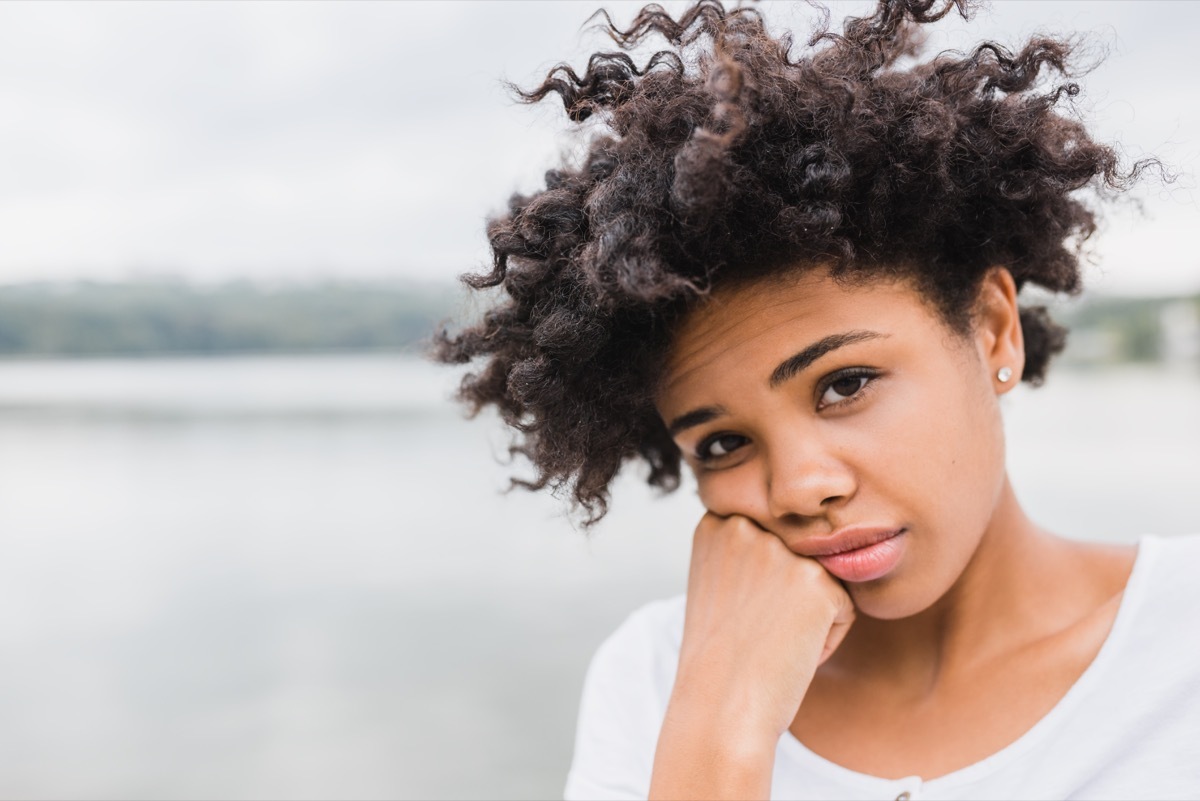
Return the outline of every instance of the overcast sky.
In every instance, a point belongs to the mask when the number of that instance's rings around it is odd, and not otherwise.
[[[527,84],[559,59],[581,63],[600,41],[580,26],[599,1],[397,2],[90,2],[0,2],[0,283],[53,278],[119,279],[127,276],[177,274],[198,280],[404,277],[443,280],[486,261],[482,222],[517,187],[532,189],[563,147],[561,107],[525,108],[510,102],[499,81],[506,77]],[[965,29],[955,23],[933,40],[936,47],[963,46],[986,36],[1014,44],[1034,29],[1089,32],[1094,46],[1110,50],[1107,60],[1087,78],[1079,107],[1103,138],[1118,140],[1130,157],[1154,152],[1183,174],[1174,187],[1143,190],[1146,217],[1116,212],[1099,242],[1102,262],[1089,277],[1105,291],[1146,293],[1200,289],[1200,254],[1190,241],[1200,228],[1200,95],[1194,69],[1200,2],[996,0]],[[764,3],[768,19],[806,35],[814,16],[802,3]],[[834,19],[868,7],[860,2],[834,3]],[[606,3],[625,21],[640,3]]]

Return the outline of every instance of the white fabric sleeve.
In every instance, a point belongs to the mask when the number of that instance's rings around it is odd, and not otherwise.
[[[677,603],[666,601],[650,604],[633,613],[600,647],[592,660],[585,678],[578,720],[574,755],[564,791],[564,799],[647,799],[658,734],[674,677],[677,656],[668,633],[662,630]]]

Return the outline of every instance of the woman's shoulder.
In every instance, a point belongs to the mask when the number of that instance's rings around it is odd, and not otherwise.
[[[1200,668],[1200,640],[1195,637],[1195,618],[1200,609],[1200,533],[1184,535],[1145,535],[1139,541],[1139,551],[1125,591],[1112,639],[1122,643],[1125,659],[1145,663],[1146,668],[1175,670],[1184,664]]]
[[[593,658],[589,674],[615,673],[628,682],[639,674],[647,678],[654,674],[670,673],[672,681],[682,639],[686,595],[680,595],[649,602],[635,609],[625,619],[602,643]]]
[[[646,603],[632,612],[598,648],[587,671],[581,700],[574,754],[565,792],[565,798],[614,799],[645,798],[651,774],[656,741],[674,681],[683,626],[685,595]]]
[[[686,601],[686,594],[681,594],[648,602],[633,610],[612,636],[631,636],[626,632],[638,632],[640,635],[672,642],[677,650],[681,641]]]
[[[1139,541],[1139,552],[1130,581],[1145,599],[1160,605],[1200,598],[1200,532],[1183,535],[1144,535]]]
[[[1176,553],[1184,553],[1195,554],[1200,553],[1200,529],[1192,533],[1168,535],[1150,533],[1143,535],[1139,541],[1141,543],[1149,543],[1149,547],[1158,555]]]

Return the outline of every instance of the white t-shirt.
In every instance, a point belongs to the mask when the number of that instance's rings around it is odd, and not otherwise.
[[[1200,534],[1183,537],[1143,537],[1112,629],[1093,662],[1054,708],[1019,739],[978,763],[936,778],[884,779],[846,769],[811,752],[789,732],[784,734],[777,747],[771,798],[786,799],[1200,799]],[[648,604],[632,614],[598,649],[585,680],[574,756],[565,791],[566,799],[646,799],[657,739],[674,680],[683,628],[684,596]]]

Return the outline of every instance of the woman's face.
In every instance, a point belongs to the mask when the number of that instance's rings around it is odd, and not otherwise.
[[[966,566],[990,522],[1005,483],[1003,428],[997,398],[1021,373],[1023,356],[1014,290],[1006,270],[992,270],[985,279],[974,331],[968,336],[953,332],[907,281],[885,279],[849,287],[832,281],[822,269],[718,292],[684,320],[672,343],[656,405],[697,478],[701,501],[712,514],[745,516],[776,536],[797,554],[812,555],[818,540],[850,529],[898,532],[883,576],[844,582],[860,612],[885,620],[904,617],[927,609],[953,585]],[[1002,384],[995,375],[1001,366],[1012,367],[1014,379]]]

